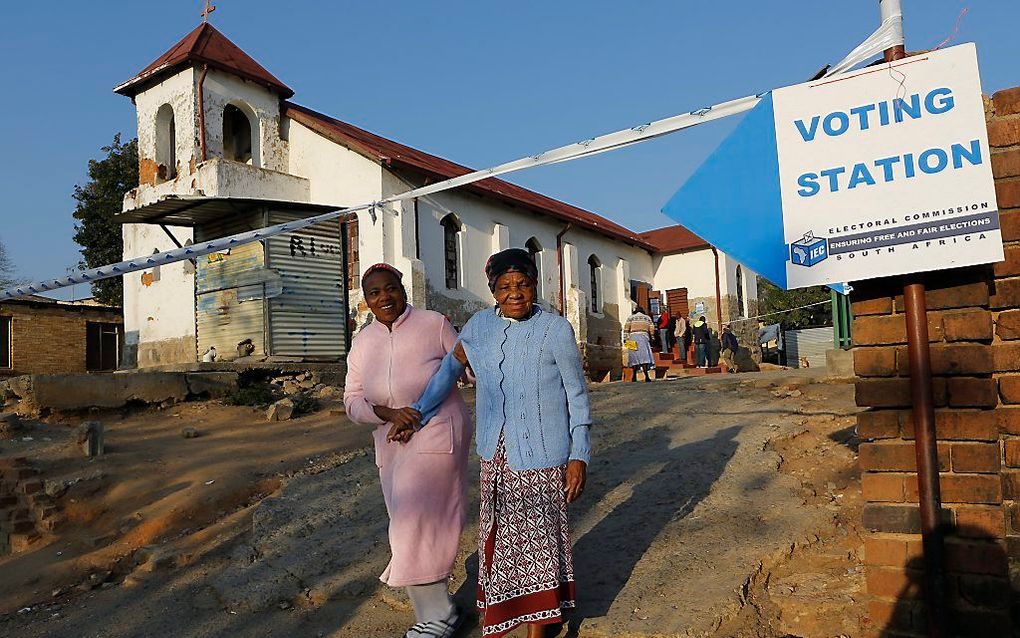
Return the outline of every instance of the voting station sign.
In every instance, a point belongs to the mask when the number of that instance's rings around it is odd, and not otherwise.
[[[787,289],[1001,261],[1003,254],[975,45],[967,44],[770,92],[665,206],[664,212],[773,282]]]

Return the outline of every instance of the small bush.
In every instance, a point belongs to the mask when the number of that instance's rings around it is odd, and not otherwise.
[[[271,404],[274,400],[273,392],[268,386],[260,384],[240,387],[231,391],[225,398],[225,402],[230,405],[241,406],[261,406]]]
[[[314,412],[319,409],[319,404],[316,399],[308,395],[302,394],[291,397],[294,407],[294,415],[297,416]]]

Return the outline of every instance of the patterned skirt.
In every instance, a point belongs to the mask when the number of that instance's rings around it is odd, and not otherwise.
[[[553,624],[562,622],[562,610],[575,607],[574,578],[564,490],[565,466],[534,470],[515,471],[508,466],[502,436],[492,460],[481,462],[481,504],[478,542],[480,559],[477,604],[482,614],[482,632],[485,637],[502,637],[522,623]]]

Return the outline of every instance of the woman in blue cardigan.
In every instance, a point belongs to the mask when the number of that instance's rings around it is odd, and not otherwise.
[[[477,380],[476,409],[476,443],[481,462],[478,607],[482,612],[483,637],[500,637],[526,622],[529,638],[543,637],[548,626],[562,623],[562,610],[575,607],[574,580],[566,505],[582,495],[590,453],[590,408],[582,364],[572,328],[564,318],[536,306],[537,270],[529,254],[521,249],[507,249],[490,257],[485,269],[496,306],[476,313],[465,325],[457,348],[448,355],[418,402],[411,407],[421,412],[423,425],[453,389],[466,364],[470,365]]]

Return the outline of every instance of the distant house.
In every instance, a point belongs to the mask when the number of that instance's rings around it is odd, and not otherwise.
[[[670,305],[675,313],[703,308],[712,324],[753,316],[757,298],[756,275],[677,225],[642,235],[600,215],[492,177],[458,189],[357,213],[287,235],[124,276],[127,361],[140,367],[193,362],[214,345],[223,361],[235,357],[238,343],[251,341],[255,357],[284,361],[341,361],[346,354],[351,322],[361,326],[369,315],[359,288],[359,277],[371,263],[385,261],[402,270],[411,303],[441,312],[460,326],[476,311],[493,304],[482,268],[490,254],[508,247],[527,248],[538,268],[540,303],[570,320],[591,376],[619,375],[622,353],[621,330],[635,303]],[[122,213],[124,258],[133,258],[388,197],[415,187],[468,173],[471,169],[290,101],[295,92],[209,24],[204,23],[115,91],[132,99],[137,111],[141,186],[126,195]]]
[[[91,301],[67,302],[34,296],[15,300],[0,302],[0,376],[96,372],[117,370],[122,346],[123,324],[121,308],[102,305]]]

